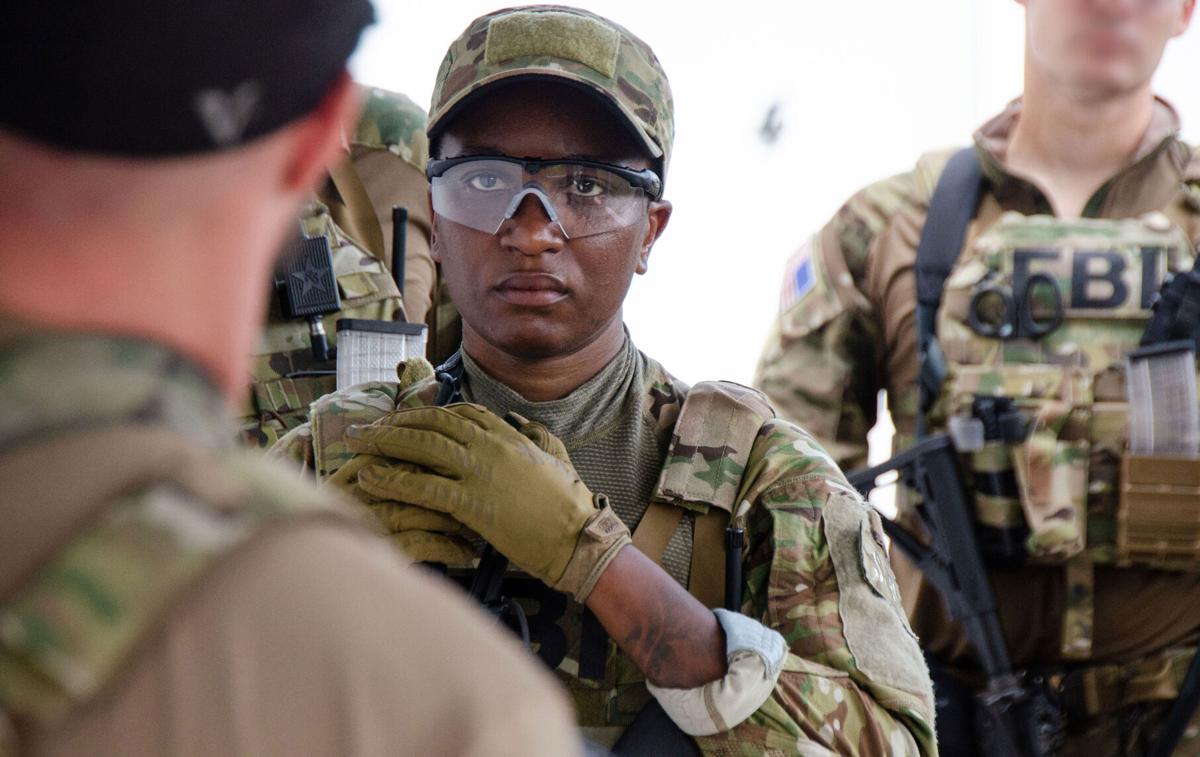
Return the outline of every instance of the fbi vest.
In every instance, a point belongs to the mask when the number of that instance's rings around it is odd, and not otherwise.
[[[1092,565],[1141,566],[1167,570],[1200,571],[1200,474],[1189,476],[1185,470],[1200,470],[1200,459],[1165,466],[1128,453],[1130,404],[1126,392],[1125,356],[1139,345],[1164,276],[1191,269],[1200,237],[1200,204],[1195,202],[1198,176],[1168,208],[1133,219],[1068,219],[994,212],[989,220],[984,206],[975,217],[986,224],[965,246],[949,270],[932,325],[947,371],[927,415],[931,429],[948,430],[960,448],[974,499],[979,549],[992,564],[1029,562],[1064,566],[1070,598],[1064,623],[1063,652],[1067,657],[1086,657],[1090,651]],[[978,421],[988,432],[963,445],[963,429]]]

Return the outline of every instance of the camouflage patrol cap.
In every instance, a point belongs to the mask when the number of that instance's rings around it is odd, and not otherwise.
[[[538,5],[499,10],[476,19],[450,46],[440,66],[434,89],[427,132],[433,142],[465,104],[493,84],[528,78],[546,78],[569,82],[599,96],[633,132],[651,157],[660,160],[663,175],[670,157],[674,132],[672,96],[666,75],[650,47],[626,29],[589,11],[564,6]]]

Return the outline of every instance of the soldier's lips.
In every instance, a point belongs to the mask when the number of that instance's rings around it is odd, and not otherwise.
[[[1136,49],[1136,37],[1123,28],[1084,29],[1079,31],[1079,39],[1088,49],[1097,54],[1108,56],[1131,52]]]
[[[568,297],[568,289],[559,277],[545,273],[519,273],[507,276],[493,289],[501,299],[511,304],[523,306],[542,307],[548,306]]]

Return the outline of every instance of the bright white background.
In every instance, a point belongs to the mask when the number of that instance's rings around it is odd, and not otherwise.
[[[667,182],[667,196],[676,206],[672,222],[651,256],[649,273],[635,281],[624,314],[637,344],[685,381],[722,378],[748,383],[776,306],[782,268],[789,253],[857,188],[873,180],[909,168],[923,151],[967,143],[974,128],[1021,91],[1023,11],[1013,0],[885,0],[706,3],[653,2],[649,0],[582,0],[580,4],[629,28],[653,46],[669,76],[675,97],[677,140]],[[500,0],[419,3],[375,0],[380,21],[367,35],[353,63],[356,79],[406,93],[427,108],[437,67],[450,41],[476,16],[502,6]],[[1156,86],[1182,113],[1185,136],[1200,142],[1200,27],[1169,46]],[[770,105],[777,104],[783,129],[771,145],[759,136]]]

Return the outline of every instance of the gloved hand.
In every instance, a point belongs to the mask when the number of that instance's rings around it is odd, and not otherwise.
[[[517,566],[556,589],[585,601],[602,572],[630,539],[628,530],[600,495],[593,495],[579,479],[561,442],[543,426],[511,414],[512,425],[476,404],[396,410],[370,426],[350,427],[346,439],[350,449],[361,454],[378,455],[419,467],[364,465],[358,472],[358,487],[376,498],[410,503],[447,514],[481,535]]]
[[[326,483],[346,492],[365,507],[381,524],[391,540],[408,556],[415,561],[439,563],[452,567],[469,567],[476,556],[476,551],[468,539],[469,531],[464,525],[446,514],[414,505],[376,497],[363,490],[358,484],[359,471],[368,466],[388,467],[392,466],[416,471],[416,467],[406,463],[396,462],[374,455],[358,454],[331,476]]]

